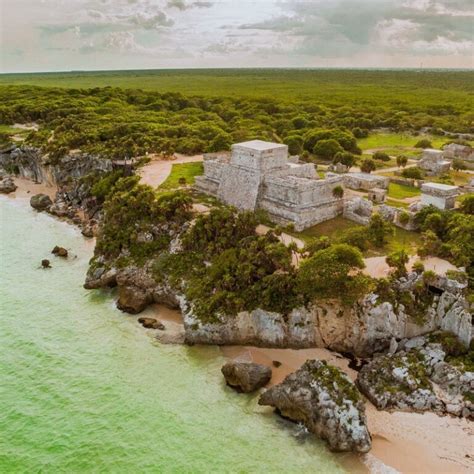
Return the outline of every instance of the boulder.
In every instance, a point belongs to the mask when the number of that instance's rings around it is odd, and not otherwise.
[[[227,384],[240,392],[247,393],[252,392],[266,385],[270,381],[272,374],[272,370],[268,367],[260,364],[239,362],[228,362],[222,367],[221,371],[225,378]]]
[[[119,286],[118,296],[117,307],[121,310],[128,313],[133,314],[139,313],[145,309],[150,302],[150,299],[147,292],[140,288],[135,286]]]
[[[6,177],[0,180],[0,193],[3,194],[8,194],[14,192],[17,188],[12,178],[8,177]]]
[[[40,193],[35,195],[31,197],[30,201],[30,205],[35,209],[38,211],[43,211],[47,209],[52,205],[52,201],[49,196]]]
[[[319,360],[308,360],[299,370],[287,376],[283,382],[265,391],[260,398],[259,404],[273,406],[284,416],[294,421],[303,423],[310,432],[327,441],[331,450],[338,451],[351,451],[365,453],[371,449],[371,437],[367,427],[365,408],[361,395],[347,375],[337,368]]]
[[[55,246],[52,251],[52,255],[53,254],[60,257],[66,258],[68,257],[68,253],[67,249],[63,248],[64,247]]]
[[[442,410],[442,404],[434,393],[432,384],[429,378],[429,368],[424,355],[418,348],[407,352],[402,351],[394,355],[377,357],[363,367],[359,373],[356,382],[362,393],[379,409],[390,409],[421,412],[431,410],[438,411]]]
[[[138,318],[138,322],[144,327],[146,328],[153,329],[164,330],[165,326],[159,321],[154,318],[143,317],[139,317],[141,318]]]
[[[41,262],[42,268],[51,268],[50,261],[47,259],[43,259]]]

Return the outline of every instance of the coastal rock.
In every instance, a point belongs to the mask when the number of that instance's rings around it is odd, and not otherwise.
[[[154,318],[142,317],[138,318],[138,322],[144,327],[146,328],[153,329],[164,330],[165,328],[164,324]]]
[[[448,414],[470,418],[474,417],[474,373],[463,370],[463,365],[455,366],[445,360],[447,353],[457,353],[464,348],[460,342],[455,343],[455,336],[444,333],[433,334],[432,339],[436,338],[444,343],[432,343],[424,338],[415,338],[414,343],[404,343],[405,350],[392,355],[381,356],[374,359],[362,368],[357,377],[357,383],[362,393],[379,409],[422,412],[430,410],[442,414]],[[470,360],[472,350],[467,356],[465,347],[463,353],[466,360]]]
[[[12,178],[8,177],[6,177],[0,180],[0,193],[3,194],[9,194],[15,191],[17,188]]]
[[[371,438],[367,426],[364,403],[357,389],[347,376],[337,368],[329,365],[325,361],[309,360],[297,371],[286,377],[283,382],[265,391],[260,398],[259,404],[273,406],[285,417],[304,424],[309,431],[328,442],[330,449],[337,451],[351,451],[365,453],[371,449]]]
[[[50,261],[47,259],[43,259],[41,262],[42,268],[51,268]]]
[[[119,288],[117,304],[118,309],[131,314],[135,314],[139,313],[145,309],[148,305],[150,303],[150,299],[146,291],[136,286],[120,286]]]
[[[38,211],[43,211],[47,209],[52,205],[52,201],[49,196],[41,193],[35,195],[31,197],[30,202],[31,207],[32,207]]]
[[[375,358],[361,369],[357,378],[357,384],[361,391],[377,408],[382,410],[389,409],[420,412],[429,410],[442,411],[442,404],[436,396],[429,378],[429,371],[424,357],[419,350],[413,350],[409,352],[400,352],[392,356],[383,356]]]
[[[270,381],[272,374],[272,370],[268,367],[260,364],[239,362],[228,362],[222,367],[221,371],[225,378],[226,383],[240,392],[247,393],[252,392],[266,385]]]
[[[68,253],[67,249],[63,248],[64,247],[55,246],[52,251],[51,253],[59,257],[67,258],[68,257]]]

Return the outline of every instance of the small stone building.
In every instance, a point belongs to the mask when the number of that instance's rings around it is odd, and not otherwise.
[[[387,190],[382,188],[374,188],[369,191],[368,196],[368,197],[372,202],[376,204],[380,204],[384,202],[387,194]]]
[[[424,183],[421,187],[421,204],[426,206],[428,205],[432,205],[442,210],[453,209],[455,206],[455,200],[459,192],[459,187],[455,186],[438,183]]]
[[[343,175],[344,185],[349,188],[355,190],[360,190],[367,191],[371,190],[375,188],[388,189],[389,183],[389,178],[383,176],[373,175],[369,173],[357,172],[352,173],[347,173]]]
[[[420,160],[418,165],[420,169],[424,170],[427,175],[437,175],[445,173],[450,170],[451,162],[445,159],[444,156],[443,151],[434,149],[425,149]]]
[[[243,210],[252,210],[261,209],[266,210],[274,221],[285,224],[293,223],[297,231],[335,217],[343,212],[343,199],[339,192],[343,184],[343,178],[339,175],[320,180],[312,163],[301,163],[294,157],[289,159],[287,145],[256,140],[232,145],[231,154],[211,155],[204,155],[204,175],[196,178],[195,186],[198,190],[217,197],[225,203]]]
[[[448,159],[452,159],[457,158],[468,161],[474,161],[474,150],[471,146],[458,144],[456,143],[451,143],[443,147],[443,154],[444,158]]]

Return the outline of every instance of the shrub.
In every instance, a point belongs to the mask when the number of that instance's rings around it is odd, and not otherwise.
[[[420,168],[416,167],[409,167],[411,168],[407,168],[402,171],[402,176],[406,178],[413,179],[422,179],[424,178],[424,174]]]
[[[452,162],[452,167],[455,171],[466,170],[467,168],[466,164],[465,163],[462,159],[456,158],[454,158]]]
[[[333,160],[333,164],[340,163],[350,168],[351,167],[356,163],[356,159],[354,155],[353,154],[349,152],[344,151],[342,152],[338,152],[335,156]]]
[[[344,193],[344,190],[341,185],[340,187],[339,185],[335,187],[334,187],[332,191],[332,193],[334,197],[339,199],[343,197]]]
[[[360,166],[361,171],[365,173],[370,173],[376,169],[376,165],[374,161],[371,159],[368,158],[363,160]]]
[[[364,138],[368,137],[368,133],[369,134],[367,129],[363,129],[358,127],[354,127],[356,128],[352,129],[352,134],[357,138]]]
[[[293,135],[286,137],[284,141],[288,146],[289,154],[292,155],[298,155],[302,153],[303,151],[303,140],[301,136],[296,135]]]
[[[474,194],[468,194],[470,195],[466,195],[462,201],[460,208],[460,209],[462,213],[470,215],[474,215]]]
[[[430,140],[428,139],[421,139],[414,145],[416,148],[420,148],[424,149],[428,148],[432,148],[432,144]]]
[[[423,273],[425,269],[424,265],[421,260],[418,260],[414,262],[412,266],[412,270],[418,274],[422,274]]]
[[[373,154],[373,159],[380,161],[386,162],[390,161],[390,156],[387,154],[381,151],[378,151]]]
[[[409,223],[410,219],[410,215],[406,211],[402,211],[399,215],[398,218],[399,222],[403,225],[405,225]]]
[[[409,256],[403,249],[389,254],[386,258],[386,262],[390,267],[394,269],[393,274],[394,278],[398,278],[406,276],[407,272],[406,265],[409,260]]]
[[[366,251],[369,246],[369,241],[367,233],[367,228],[364,226],[357,226],[348,229],[344,231],[338,240],[339,243],[344,243],[353,246],[357,248],[361,251]]]

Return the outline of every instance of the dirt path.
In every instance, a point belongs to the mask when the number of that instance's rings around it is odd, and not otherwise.
[[[141,178],[140,182],[155,188],[162,184],[167,179],[171,172],[173,164],[195,162],[203,161],[203,155],[186,156],[175,154],[175,159],[169,160],[164,160],[160,157],[157,156],[152,158],[151,161],[138,170],[138,174]]]

